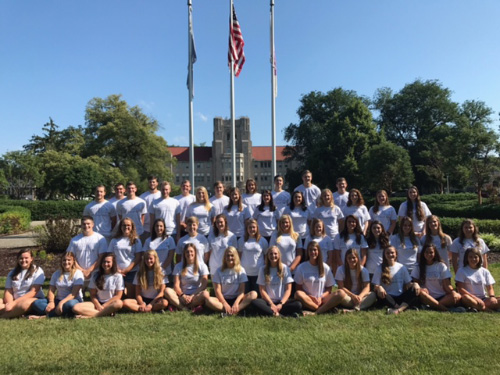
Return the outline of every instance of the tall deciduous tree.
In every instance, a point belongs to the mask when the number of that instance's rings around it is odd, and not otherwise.
[[[363,154],[371,145],[378,144],[381,138],[377,132],[371,113],[364,100],[353,91],[337,88],[326,93],[314,91],[301,97],[301,104],[297,112],[300,119],[299,124],[290,124],[285,130],[285,140],[293,144],[285,149],[285,154],[290,158],[297,161],[301,168],[310,169],[314,175],[314,181],[321,186],[335,187],[336,177],[345,176],[352,185],[358,183],[360,179],[358,162]]]
[[[44,173],[42,170],[40,160],[33,152],[23,151],[13,151],[5,153],[0,160],[0,168],[3,170],[5,178],[7,181],[14,197],[20,199],[27,195],[31,194],[32,190],[43,185],[44,179]]]

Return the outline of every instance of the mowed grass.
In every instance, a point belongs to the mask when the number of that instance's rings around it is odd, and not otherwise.
[[[250,318],[207,316],[193,316],[186,312],[149,315],[119,314],[113,318],[90,319],[84,320],[58,319],[31,321],[20,319],[1,321],[2,347],[0,354],[0,374],[261,374],[277,373],[282,374],[394,373],[421,374],[435,373],[444,374],[500,374],[500,313],[456,314],[421,311],[410,311],[398,316],[386,316],[382,310],[348,315],[332,315],[294,319],[270,318]],[[500,280],[500,264],[495,264],[490,267],[495,278]]]

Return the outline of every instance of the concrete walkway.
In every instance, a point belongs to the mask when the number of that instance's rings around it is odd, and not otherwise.
[[[5,236],[0,238],[0,248],[14,248],[23,247],[36,246],[37,244],[36,238],[37,234],[31,230],[30,231],[18,234]],[[32,228],[46,224],[44,221],[33,221],[31,224],[31,228]]]

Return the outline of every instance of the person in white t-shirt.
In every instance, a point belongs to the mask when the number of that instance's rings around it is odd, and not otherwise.
[[[176,251],[176,263],[179,263],[182,259],[182,255],[184,247],[187,243],[193,243],[197,249],[198,263],[200,264],[202,263],[207,264],[209,260],[209,254],[210,248],[206,237],[198,232],[198,226],[199,222],[197,217],[193,216],[186,219],[187,229],[188,234],[184,236],[177,242]]]
[[[77,318],[89,318],[113,315],[123,307],[122,297],[124,288],[123,276],[118,272],[117,263],[114,254],[110,253],[104,253],[100,261],[98,270],[93,273],[91,277],[91,281],[89,285],[90,293],[90,302],[84,302],[76,304],[73,308],[73,312],[75,313]]]
[[[330,264],[336,268],[337,268],[344,264],[345,257],[348,250],[353,248],[357,250],[358,255],[360,255],[361,266],[365,266],[368,249],[368,244],[362,232],[358,219],[353,215],[348,215],[345,219],[344,229],[334,238],[334,261]]]
[[[483,255],[480,249],[471,247],[467,249],[464,255],[464,263],[457,273],[455,279],[459,293],[462,295],[462,301],[463,305],[475,311],[497,311],[500,307],[500,301],[495,296],[494,287],[495,281],[489,270],[482,266],[483,259]]]
[[[167,288],[166,293],[166,297],[172,305],[178,309],[183,310],[191,309],[195,313],[199,312],[202,308],[202,306],[209,297],[207,289],[209,271],[205,263],[199,263],[198,260],[196,247],[192,243],[188,243],[184,247],[182,255],[182,261],[175,266],[173,274],[174,276],[174,284],[173,288]]]
[[[490,251],[484,240],[479,237],[479,229],[473,220],[467,219],[462,222],[459,237],[454,240],[450,246],[450,250],[452,254],[452,263],[456,274],[459,268],[463,267],[464,261],[464,256],[467,249],[474,247],[479,249],[482,255],[482,267],[488,269],[488,262],[487,253]]]
[[[258,289],[257,279],[259,270],[264,264],[264,255],[268,248],[268,241],[260,234],[260,230],[257,221],[254,219],[249,219],[246,223],[246,229],[245,236],[239,239],[237,245],[238,252],[242,266],[245,270],[247,275],[248,280],[246,292],[252,290],[257,291]]]
[[[307,207],[313,212],[316,207],[316,202],[318,198],[319,198],[321,194],[321,190],[317,186],[312,183],[312,173],[308,170],[302,171],[302,179],[303,183],[295,188],[294,191],[298,191],[302,192]]]
[[[239,257],[236,248],[230,246],[225,251],[222,265],[213,276],[212,280],[216,297],[208,297],[205,302],[206,305],[209,309],[229,315],[237,315],[251,304],[257,297],[255,290],[245,294],[245,285],[248,280],[246,274],[245,269],[241,266]]]
[[[255,208],[260,204],[261,200],[261,194],[257,192],[257,182],[253,179],[247,179],[245,187],[245,194],[241,197],[243,198],[243,202],[248,208],[250,215],[253,215]]]
[[[116,212],[116,210],[118,202],[125,198],[125,188],[124,184],[120,182],[121,183],[116,183],[114,186],[114,196],[109,199],[108,202],[112,204],[113,204]]]
[[[230,199],[229,204],[225,208],[223,212],[227,219],[228,223],[228,227],[231,232],[236,235],[237,239],[242,238],[245,234],[245,224],[246,220],[250,219],[251,215],[247,207],[243,204],[241,194],[239,188],[234,187],[230,189]]]
[[[271,236],[269,246],[277,246],[280,250],[282,257],[283,263],[288,266],[293,274],[303,258],[303,251],[299,234],[295,232],[292,223],[291,217],[285,214],[278,220],[278,231]]]
[[[155,250],[147,250],[143,255],[140,264],[139,270],[136,274],[133,283],[135,286],[135,299],[125,299],[123,302],[123,308],[133,312],[149,312],[160,311],[166,309],[168,305],[168,301],[164,298],[165,288],[164,275],[158,255]]]
[[[424,246],[434,244],[439,252],[441,260],[445,263],[449,270],[451,269],[450,265],[451,251],[451,246],[452,242],[451,237],[443,232],[439,217],[435,215],[430,215],[426,220],[426,234],[422,238],[420,243]]]
[[[414,185],[408,189],[407,194],[407,200],[400,205],[398,212],[398,217],[403,217],[407,216],[412,218],[415,233],[420,239],[425,233],[425,222],[426,218],[430,216],[431,212],[428,207],[425,203],[421,201],[418,189]]]
[[[385,190],[379,190],[376,194],[374,206],[369,209],[369,214],[372,221],[376,220],[381,222],[384,228],[389,235],[393,234],[396,226],[398,217],[396,211],[394,207],[390,205],[388,194]]]
[[[213,186],[214,188],[214,192],[215,194],[211,197],[210,198],[210,203],[213,205],[214,209],[214,214],[217,215],[222,214],[224,209],[229,203],[229,197],[225,195],[224,194],[224,184],[220,181],[216,181]]]
[[[351,215],[353,215],[357,217],[359,221],[363,234],[367,235],[368,228],[371,220],[368,210],[364,204],[364,199],[361,193],[358,189],[350,189],[348,201],[346,206],[343,210],[344,217]]]
[[[422,303],[429,306],[433,309],[440,311],[448,311],[448,309],[458,305],[461,299],[460,294],[453,290],[451,283],[451,274],[449,269],[443,261],[435,245],[431,243],[424,246],[420,256],[419,263],[412,271],[411,276],[414,281],[418,282],[421,288],[419,298]]]
[[[333,308],[336,304],[340,303],[341,298],[332,293],[332,288],[335,284],[334,277],[330,268],[323,260],[321,250],[318,244],[314,240],[307,246],[308,261],[300,264],[295,271],[294,279],[296,284],[296,288],[295,299],[301,302],[302,306],[310,312],[314,312],[318,314],[327,312]]]
[[[119,220],[126,218],[130,218],[134,222],[137,234],[140,238],[144,232],[144,227],[145,217],[148,213],[147,208],[147,203],[140,197],[136,196],[137,188],[134,182],[129,181],[126,186],[127,192],[127,198],[122,200],[118,202],[117,207],[117,213]],[[148,236],[144,234],[144,241]]]
[[[400,221],[398,232],[390,237],[390,244],[395,247],[398,253],[398,262],[405,266],[410,274],[418,262],[418,255],[421,250],[420,242],[413,230],[413,225],[411,217],[403,217]]]
[[[261,203],[255,208],[253,213],[253,217],[257,222],[259,226],[259,230],[262,236],[269,242],[271,236],[275,231],[277,227],[277,223],[279,218],[279,212],[274,204],[272,196],[271,191],[267,190],[263,190],[261,196]]]
[[[365,253],[362,249],[362,265],[368,269],[371,279],[383,261],[383,250],[390,246],[390,240],[382,224],[378,221],[372,221],[369,228],[368,233],[366,240],[368,247]]]
[[[291,218],[293,226],[295,232],[299,235],[300,239],[299,247],[304,249],[304,241],[309,234],[309,228],[312,212],[310,209],[308,209],[304,199],[303,193],[299,191],[294,191],[292,195],[290,206],[285,208],[282,215],[283,216],[287,215]]]
[[[388,306],[387,314],[398,314],[404,311],[409,307],[414,306],[418,303],[418,296],[420,292],[420,287],[418,283],[412,281],[409,273],[405,266],[397,262],[397,250],[392,245],[383,250],[383,260],[381,266],[377,268],[372,280],[374,286],[374,290],[377,295],[380,304]]]
[[[3,301],[0,301],[0,318],[10,318],[19,317],[25,314],[43,315],[44,311],[35,310],[33,307],[34,303],[37,299],[44,299],[44,295],[42,288],[45,278],[43,270],[35,265],[32,251],[29,249],[23,249],[17,253],[17,263],[15,267],[7,276]]]
[[[284,181],[283,176],[277,174],[274,178],[274,189],[272,192],[273,200],[279,212],[280,217],[283,213],[284,209],[290,204],[291,198],[289,193],[283,189]]]
[[[150,237],[151,227],[153,220],[151,220],[152,209],[152,205],[155,200],[161,198],[161,193],[158,189],[158,177],[152,175],[148,177],[148,181],[149,191],[145,192],[140,195],[140,198],[146,202],[146,206],[147,212],[144,217],[144,233],[142,237],[141,236],[141,241],[144,242],[146,238]]]
[[[344,215],[342,211],[339,207],[335,205],[333,197],[331,190],[327,189],[323,189],[320,198],[318,199],[317,208],[312,212],[311,218],[315,218],[320,219],[323,221],[327,235],[332,239],[343,229],[344,225]]]
[[[304,248],[307,248],[308,244],[313,241],[317,242],[321,249],[323,258],[332,270],[335,263],[334,256],[334,248],[333,241],[325,232],[325,226],[322,220],[317,218],[314,218],[311,223],[310,228],[310,235],[306,239],[304,244]]]
[[[190,217],[194,216],[197,217],[199,223],[198,228],[199,233],[207,237],[208,237],[211,227],[215,218],[215,210],[214,206],[210,203],[207,191],[205,187],[201,186],[196,189],[196,201],[189,206],[186,213],[186,217]]]
[[[83,212],[83,216],[89,216],[93,218],[94,224],[94,231],[104,236],[109,244],[112,236],[112,231],[116,223],[116,210],[114,205],[105,199],[106,191],[104,185],[98,185],[95,189],[95,196],[94,201],[86,205]]]
[[[191,184],[189,180],[184,180],[181,184],[181,194],[174,198],[179,201],[178,213],[177,211],[176,216],[176,220],[177,230],[176,241],[187,234],[186,230],[186,222],[185,224],[186,214],[187,210],[190,204],[195,202],[196,199],[194,195],[190,194],[191,188]]]
[[[153,201],[150,207],[150,218],[151,228],[148,232],[153,233],[153,224],[156,219],[163,219],[165,224],[166,236],[175,236],[177,228],[176,227],[176,215],[179,209],[179,200],[170,197],[171,187],[169,181],[163,181],[160,186],[160,190],[161,196]]]
[[[209,253],[206,255],[209,259],[208,263],[211,275],[213,275],[217,269],[221,267],[224,253],[226,248],[230,246],[237,247],[237,237],[229,230],[227,218],[223,213],[216,216],[213,226],[213,229],[208,238]]]
[[[172,273],[172,264],[174,260],[176,245],[172,236],[167,236],[165,226],[164,220],[160,218],[153,221],[153,230],[150,238],[148,238],[143,246],[143,251],[145,252],[149,250],[155,250],[157,254],[166,279],[164,283],[168,284],[168,278]]]
[[[346,207],[348,199],[349,194],[347,190],[348,185],[346,180],[344,177],[341,177],[337,178],[336,183],[337,191],[333,193],[333,198],[336,206],[337,206],[342,210]]]

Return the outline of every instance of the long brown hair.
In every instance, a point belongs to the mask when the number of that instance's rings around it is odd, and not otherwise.
[[[144,252],[140,263],[140,268],[137,277],[142,290],[146,290],[149,286],[147,277],[148,271],[153,271],[154,275],[153,284],[152,286],[157,290],[161,288],[163,284],[164,277],[160,262],[156,250],[149,250]],[[152,269],[148,269],[146,265],[146,260],[149,255],[153,255],[155,259]]]
[[[343,242],[347,242],[349,238],[349,234],[347,222],[350,218],[356,221],[356,228],[354,229],[354,233],[356,237],[356,242],[359,246],[361,243],[362,235],[363,235],[359,221],[359,219],[355,216],[351,214],[346,217],[344,221],[344,227],[340,233],[340,237],[345,241]]]
[[[381,266],[382,268],[381,282],[385,284],[385,285],[389,285],[392,281],[392,278],[390,274],[390,267],[386,258],[386,252],[390,249],[395,251],[397,256],[397,250],[394,246],[390,246],[383,249],[382,264]]]
[[[94,277],[95,278],[95,282],[97,289],[102,290],[104,286],[105,278],[105,271],[102,265],[105,259],[106,258],[111,257],[112,259],[112,267],[110,271],[110,275],[116,274],[118,269],[117,268],[116,258],[114,254],[115,253],[111,253],[107,252],[102,254],[101,262],[100,262],[98,270]]]
[[[33,260],[34,262],[34,255],[31,249],[23,249],[18,252],[16,257],[17,261],[16,265],[13,271],[12,278],[12,280],[17,280],[18,275],[22,272],[22,268],[19,264],[19,259],[23,253],[29,253],[32,259],[32,261],[25,275],[24,280],[26,280],[33,276],[36,271],[38,267],[34,265]]]
[[[386,200],[386,206],[388,206],[390,205],[389,201],[389,197],[386,191],[384,190],[378,190],[376,193],[375,198],[375,202],[373,206],[373,212],[378,215],[380,204],[377,198],[377,197],[379,194],[383,194],[385,196]]]
[[[389,238],[389,237],[384,227],[380,221],[375,220],[370,223],[370,224],[368,232],[368,237],[366,238],[369,248],[375,248],[377,244],[377,239],[374,234],[373,235],[372,229],[374,225],[380,225],[382,230],[380,236],[379,234],[378,243],[380,244],[380,248],[384,249],[390,245]]]
[[[130,244],[130,245],[134,245],[138,239],[138,237],[135,224],[133,220],[131,218],[127,217],[120,221],[117,232],[115,236],[115,238],[120,238],[125,237],[124,233],[123,232],[122,226],[125,221],[129,221],[131,224],[131,231],[128,237]]]
[[[348,256],[352,254],[357,258],[357,262],[355,270],[357,283],[360,288],[362,284],[361,267],[359,255],[355,248],[351,248],[347,250],[344,259],[344,287],[351,291],[353,283],[351,277],[350,268],[347,261]]]
[[[411,186],[407,191],[407,209],[406,216],[413,217],[413,213],[414,207],[413,203],[409,196],[409,192],[413,189],[417,192],[417,197],[415,200],[415,202],[416,216],[419,221],[424,221],[425,217],[424,211],[422,207],[420,196],[418,189],[416,186]]]
[[[429,243],[431,244],[425,244],[420,254],[419,261],[419,279],[421,283],[422,284],[419,285],[424,286],[426,277],[426,273],[427,263],[425,256],[425,252],[427,248],[433,248],[434,252],[434,259],[433,257],[434,262],[443,262],[443,261],[436,247],[433,243]]]
[[[359,189],[351,189],[349,193],[348,199],[347,206],[352,206],[353,204],[351,197],[352,192],[353,193],[357,193],[358,197],[358,199],[356,205],[358,207],[359,207],[365,204],[364,199]]]
[[[402,248],[406,248],[405,241],[405,237],[404,233],[403,228],[404,223],[408,223],[411,227],[411,229],[408,235],[412,244],[414,249],[418,248],[419,244],[414,231],[413,230],[413,221],[410,217],[406,216],[402,218],[401,217],[398,233],[398,235]]]
[[[195,255],[195,257],[193,267],[193,274],[198,274],[199,269],[199,265],[197,251],[196,246],[192,243],[188,243],[184,246],[182,254],[182,261],[183,267],[181,273],[182,276],[185,276],[187,273],[187,269],[189,265],[187,261],[187,259],[186,254],[188,249],[190,248],[194,249]]]
[[[465,219],[461,224],[460,228],[459,237],[459,241],[462,246],[464,244],[465,236],[463,229],[465,225],[469,224],[473,225],[474,229],[474,231],[472,237],[476,246],[479,246],[479,229],[473,220],[469,219]]]
[[[447,239],[450,243],[451,242],[451,238],[446,234],[443,232],[441,224],[439,217],[435,215],[430,215],[432,216],[427,217],[425,227],[426,225],[426,233],[424,246],[432,243],[432,231],[430,227],[430,224],[432,220],[436,220],[438,223],[438,235],[441,241],[441,248],[444,249],[448,246]]]
[[[317,259],[318,264],[317,265],[318,269],[319,277],[324,277],[325,273],[324,266],[321,249],[319,245],[316,241],[310,241],[307,247],[307,253],[310,260],[310,256],[309,253],[312,249],[313,248],[317,248],[318,252],[318,261]]]

